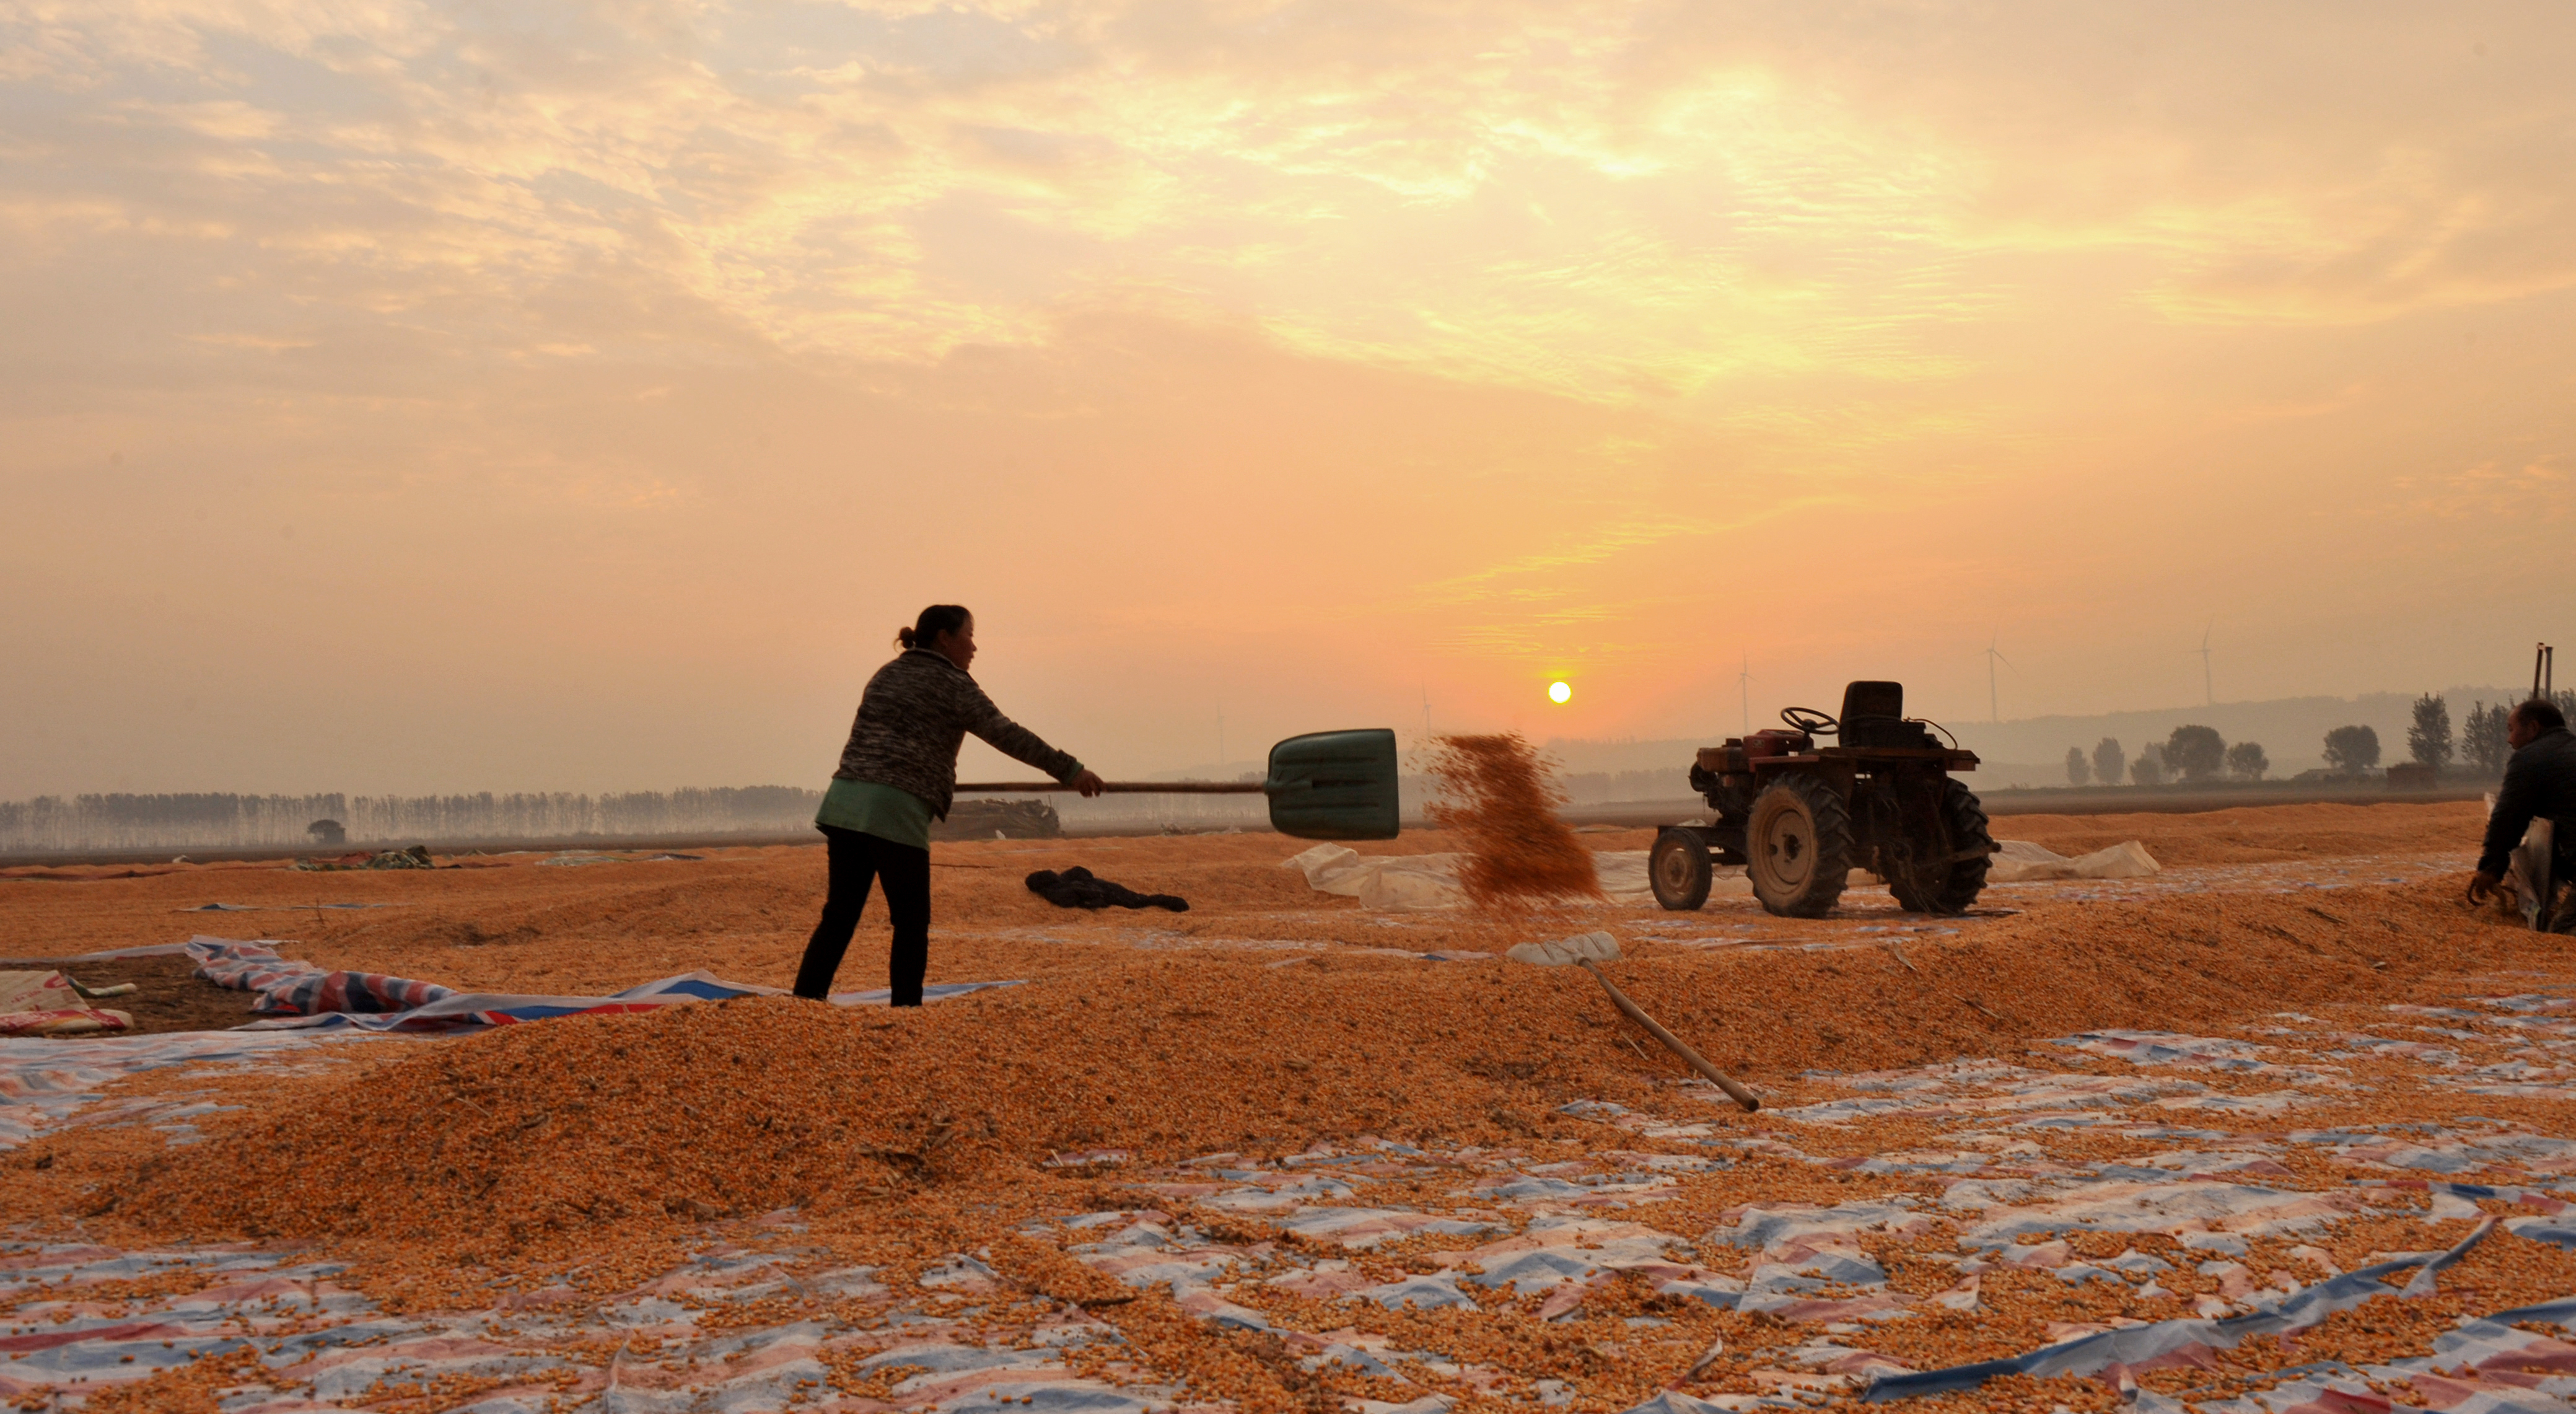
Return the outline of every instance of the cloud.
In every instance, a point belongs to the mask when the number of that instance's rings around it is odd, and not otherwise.
[[[2135,287],[2097,291],[2183,321],[2346,321],[2559,287],[2575,277],[2562,184],[2527,179],[2564,140],[2571,114],[2536,88],[2501,106],[2458,42],[2444,83],[2392,67],[2403,53],[2474,25],[2341,18],[2344,43],[2287,86],[2273,67],[2310,17],[2180,19],[2129,51],[2110,26],[2047,8],[1885,8],[1855,29],[1748,7],[1032,6],[939,10],[639,3],[484,13],[428,5],[142,4],[19,9],[11,38],[48,59],[27,76],[46,121],[20,125],[11,187],[116,210],[127,230],[241,230],[248,277],[366,286],[446,268],[498,295],[609,269],[709,307],[774,348],[852,357],[932,357],[963,342],[1038,338],[1048,311],[1153,271],[1156,283],[1264,323],[1302,348],[1616,400],[1682,396],[1738,376],[1829,367],[1899,381],[1946,379],[1958,366],[1923,334],[2013,303],[1997,253],[2124,249],[2150,263]],[[2314,102],[2395,75],[2394,94],[2323,128]]]
[[[1628,700],[1687,714],[1708,644],[1784,602],[1815,661],[1873,655],[1948,673],[1930,639],[1983,635],[2002,601],[2059,637],[2071,696],[2137,678],[2112,642],[2234,594],[2319,622],[2476,615],[2478,587],[2436,561],[2542,562],[2547,536],[2449,513],[2564,510],[2564,373],[2576,286],[2571,15],[2543,3],[2405,11],[2322,4],[2107,12],[2044,4],[1374,3],[1316,0],[958,5],[636,0],[493,8],[424,0],[0,0],[0,477],[27,508],[0,578],[99,642],[148,588],[266,624],[298,604],[192,549],[226,534],[267,548],[281,523],[368,593],[470,604],[537,673],[592,648],[519,623],[520,603],[653,605],[585,671],[732,682],[753,647],[786,656],[954,576],[1061,647],[1049,669],[1115,698],[1135,641],[1210,643],[1201,673],[1326,710],[1316,683],[1441,680],[1457,710],[1534,661],[1631,664]],[[103,694],[123,678],[48,637],[44,660]],[[483,650],[460,629],[418,648],[466,680]],[[223,640],[238,660],[289,669],[253,634]],[[2344,671],[2294,644],[2278,671]]]
[[[2429,476],[2403,476],[2393,479],[2394,498],[2379,510],[2382,516],[2399,521],[2466,521],[2527,527],[2564,523],[2576,505],[2576,490],[2565,455],[2550,455],[2516,464],[2489,461]]]

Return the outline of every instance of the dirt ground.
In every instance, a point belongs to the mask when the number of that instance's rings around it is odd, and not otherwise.
[[[126,1012],[133,1024],[126,1034],[143,1035],[231,1028],[255,1019],[246,993],[222,988],[194,976],[194,963],[183,957],[167,956],[78,962],[44,959],[19,960],[15,967],[33,966],[62,971],[80,984],[94,989],[132,982],[139,989],[136,993],[100,1000],[95,1006]]]
[[[824,867],[820,846],[705,851],[703,860],[547,865],[554,855],[441,858],[437,871],[319,872],[239,864],[0,871],[0,956],[49,957],[180,941],[194,934],[286,940],[285,952],[330,967],[396,973],[473,991],[598,993],[700,968],[740,982],[787,987],[822,899]],[[1251,944],[1497,950],[1563,922],[1552,916],[1518,922],[1449,914],[1369,915],[1354,900],[1318,895],[1281,862],[1306,844],[1270,834],[945,843],[934,846],[932,982],[1049,975],[1095,962],[1085,943],[1150,948]],[[2475,804],[2271,807],[2197,815],[2013,816],[1999,833],[2073,855],[2135,838],[2172,870],[2397,857],[2464,868],[2473,856],[2483,808]],[[1027,872],[1079,865],[1145,893],[1177,893],[1192,903],[1188,914],[1063,911],[1024,889]],[[1703,918],[1777,938],[1842,936],[1866,912],[1895,913],[1892,900],[1856,890],[1838,921],[1771,920],[1745,899],[1714,899]],[[886,929],[881,905],[871,908],[837,986],[881,986]],[[1360,844],[1362,854],[1433,853],[1457,847],[1437,831],[1411,831],[1395,841]],[[1645,850],[1650,829],[1585,833],[1594,850]],[[2011,894],[2010,908],[2045,911],[2082,892],[2055,887]],[[1607,909],[1601,916],[1671,922],[1650,906]],[[255,906],[258,912],[191,913],[213,902]],[[352,902],[391,906],[352,911],[321,907]]]
[[[629,1389],[840,1410],[1210,1406],[1288,1410],[1562,1406],[1611,1414],[1670,1389],[1741,1410],[1855,1396],[1875,1373],[1935,1370],[2109,1329],[2255,1309],[2339,1271],[2488,1234],[2478,1217],[2556,1212],[2576,1171],[2576,1021],[2553,1020],[2576,976],[2558,945],[2459,901],[2483,812],[2449,804],[2267,807],[2193,816],[2012,817],[1998,833],[2072,855],[2135,838],[2166,866],[2147,879],[1995,885],[1967,919],[1904,914],[1882,889],[1854,889],[1829,919],[1775,920],[1739,896],[1681,915],[1633,901],[1512,915],[1376,912],[1311,890],[1272,834],[936,845],[931,982],[1020,982],[902,1014],[757,998],[435,1039],[276,1046],[104,1082],[97,1108],[29,1119],[0,1193],[0,1221],[178,1265],[224,1241],[227,1262],[332,1260],[346,1303],[260,1330],[315,1331],[368,1314],[369,1339],[465,1392]],[[210,935],[276,939],[286,955],[475,990],[595,994],[686,971],[784,987],[821,899],[821,850],[767,847],[678,861],[471,857],[432,872],[326,873],[234,866],[45,871],[0,880],[0,955],[54,957]],[[2265,1388],[2320,1360],[2426,1362],[2452,1322],[2576,1292],[2576,1253],[2497,1231],[2436,1301],[2139,1379],[2162,1394]],[[247,1385],[379,1408],[318,1349],[258,1369],[139,1339],[77,1368],[132,1359],[136,1409]],[[1619,986],[1765,1098],[1760,1114],[1737,1112],[1614,1010],[1590,975],[1502,961],[1510,943],[1597,928],[1620,938]],[[1024,889],[1025,873],[1080,864],[1135,889],[1187,897],[1187,913],[1059,910]],[[1934,1399],[1922,1408],[2114,1408],[2118,1370]],[[717,1259],[786,1275],[680,1300],[647,1344],[613,1311],[705,1285]],[[882,986],[885,928],[874,908],[837,985]],[[2104,1184],[2178,1212],[2091,1232]],[[85,1267],[24,1277],[22,1319],[55,1310]],[[1477,1287],[1530,1252],[1587,1276]],[[120,1288],[96,1319],[170,1309],[186,1292]],[[31,1356],[0,1395],[61,1388]],[[1425,831],[1362,852],[1439,853],[1449,841]],[[1645,849],[1638,830],[1584,833],[1595,850]]]

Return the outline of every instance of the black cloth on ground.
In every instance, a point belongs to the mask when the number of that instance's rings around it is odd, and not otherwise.
[[[1029,889],[1059,906],[1095,910],[1108,906],[1132,908],[1159,907],[1176,912],[1186,912],[1189,906],[1183,898],[1167,894],[1144,895],[1113,882],[1099,879],[1085,867],[1077,866],[1060,873],[1043,869],[1028,875],[1025,882]]]
[[[794,992],[798,997],[825,999],[858,923],[872,883],[882,882],[893,932],[889,957],[890,1006],[918,1007],[922,1002],[930,911],[929,851],[839,827],[817,826],[827,839],[828,881],[826,903],[799,967]]]

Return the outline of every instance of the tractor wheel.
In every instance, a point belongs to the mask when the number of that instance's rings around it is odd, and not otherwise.
[[[1713,871],[1707,843],[1693,830],[1669,826],[1658,833],[1649,857],[1650,881],[1655,898],[1664,909],[1672,911],[1692,911],[1702,908],[1711,890]]]
[[[1747,872],[1754,892],[1768,911],[1778,916],[1817,917],[1831,911],[1843,890],[1852,865],[1853,833],[1846,804],[1826,780],[1812,773],[1795,771],[1766,787],[1755,799],[1747,828]]]
[[[1941,783],[1938,813],[1944,827],[1949,861],[1915,873],[1911,878],[1891,879],[1891,890],[1902,907],[1910,911],[1943,915],[1958,915],[1972,906],[1981,892],[1988,873],[1993,842],[1987,816],[1977,798],[1961,780],[1945,777]]]

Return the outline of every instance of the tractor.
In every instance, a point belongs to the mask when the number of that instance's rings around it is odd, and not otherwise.
[[[1667,910],[1697,910],[1708,898],[1715,865],[1742,865],[1764,909],[1778,916],[1820,917],[1834,908],[1852,867],[1865,868],[1887,882],[1899,903],[1910,911],[1954,916],[1971,908],[1983,888],[1995,846],[1978,797],[1948,773],[1977,767],[1974,753],[1936,741],[1931,724],[1904,717],[1901,683],[1858,680],[1848,685],[1839,719],[1811,708],[1789,707],[1780,714],[1787,729],[1767,729],[1699,751],[1688,781],[1717,813],[1714,824],[1667,826],[1660,831],[1648,861],[1653,893]]]

